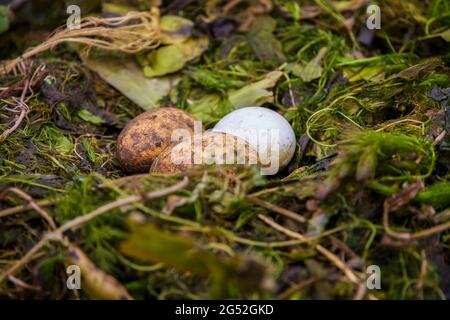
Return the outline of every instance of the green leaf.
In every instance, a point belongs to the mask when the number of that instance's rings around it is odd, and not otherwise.
[[[306,65],[302,64],[295,64],[290,66],[290,71],[296,76],[301,78],[305,82],[309,82],[316,79],[320,78],[322,74],[323,70],[321,65],[323,59],[328,51],[327,47],[322,47],[318,53],[315,58],[308,62]]]
[[[170,76],[154,78],[149,78],[145,77],[142,71],[136,63],[131,59],[121,59],[105,57],[100,59],[88,58],[84,57],[83,60],[88,67],[98,73],[100,77],[142,108],[142,109],[147,110],[154,108],[159,107],[159,101],[165,96],[169,94],[172,88],[176,86],[180,79],[179,76]]]
[[[218,257],[208,250],[203,248],[194,242],[192,238],[162,231],[150,224],[139,225],[135,223],[130,224],[131,230],[129,239],[121,244],[120,251],[131,257],[154,263],[161,263],[180,271],[187,271],[197,275],[208,276],[212,283],[212,293],[214,297],[219,297],[224,295],[228,286],[232,284],[243,290],[264,290],[270,280],[268,266],[261,262],[257,259],[248,255],[245,256],[237,255],[231,258],[226,258]]]
[[[271,61],[279,63],[285,62],[286,58],[282,50],[282,46],[281,42],[277,39],[273,33],[276,26],[276,22],[272,17],[266,16],[256,19],[247,35],[247,39],[249,44],[253,50],[260,61]]]
[[[267,74],[260,80],[249,84],[238,90],[228,90],[226,97],[216,94],[202,95],[202,97],[198,99],[191,99],[192,101],[187,109],[196,117],[204,121],[206,126],[217,121],[228,113],[238,108],[261,105],[268,102],[273,102],[273,93],[271,89],[283,74],[281,71],[274,71]]]
[[[191,35],[194,24],[192,21],[182,17],[171,15],[168,15],[161,17],[160,22],[161,36],[160,40],[162,44],[172,44],[182,42],[188,39]]]
[[[52,126],[44,126],[41,130],[39,136],[35,138],[40,142],[47,144],[59,153],[65,154],[71,152],[73,148],[73,144],[71,140],[63,134],[61,130]]]
[[[450,29],[449,29],[445,31],[440,34],[440,35],[446,42],[450,42]]]
[[[300,20],[301,16],[301,9],[299,5],[296,1],[290,0],[292,1],[288,1],[285,5],[285,7],[292,16],[292,18],[296,21]]]
[[[385,73],[384,71],[385,67],[381,65],[376,65],[374,66],[367,66],[362,68],[358,67],[347,67],[343,68],[344,76],[351,82],[355,82],[361,80],[376,82],[381,81],[385,79]]]
[[[409,81],[415,80],[423,77],[431,72],[437,68],[442,64],[442,61],[438,58],[430,58],[418,64],[412,66],[401,71],[396,75],[393,77],[396,77]]]
[[[91,162],[95,162],[96,158],[96,156],[94,148],[88,139],[82,139],[81,143],[88,157]]]
[[[200,56],[208,47],[208,39],[206,38],[190,39],[184,42],[172,44],[173,45],[162,46],[149,54],[146,61],[144,61],[144,72],[145,76],[150,77],[160,76],[173,73],[182,69],[186,63]]]
[[[88,110],[86,109],[81,109],[77,114],[80,118],[87,122],[91,123],[95,125],[99,125],[105,122],[99,117],[93,114]]]
[[[55,140],[55,144],[54,147],[59,153],[63,153],[66,154],[71,152],[73,148],[73,144],[68,138],[63,135],[61,135]]]
[[[210,124],[214,123],[231,111],[233,111],[233,108],[227,99],[222,97],[218,94],[208,94],[201,97],[202,98],[192,100],[187,110],[197,118],[203,121],[205,126],[209,126]]]
[[[253,83],[249,84],[242,88],[237,90],[232,90],[228,92],[228,96],[229,100],[234,107],[237,108],[245,107],[255,105],[260,105],[267,102],[273,102],[273,92],[270,90],[276,83],[283,74],[281,71],[274,71],[265,75],[263,79]]]
[[[0,5],[0,34],[8,30],[10,25],[9,16],[8,18],[9,12],[8,7],[4,5]]]

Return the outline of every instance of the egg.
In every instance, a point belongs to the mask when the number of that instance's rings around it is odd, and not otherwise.
[[[153,163],[150,170],[151,173],[173,173],[186,171],[197,165],[218,164],[216,165],[227,164],[239,164],[246,165],[259,164],[258,153],[247,142],[235,136],[218,132],[208,131],[201,134],[186,139],[163,150]]]
[[[190,114],[177,108],[171,107],[165,107],[150,110],[141,114],[132,120],[124,127],[117,140],[117,148],[116,155],[119,162],[123,169],[129,173],[141,173],[148,172],[153,162],[160,153],[166,148],[172,144],[171,134],[177,129],[184,129],[193,133],[196,119]]]
[[[259,158],[263,167],[262,174],[274,174],[285,167],[291,160],[294,154],[296,146],[296,137],[293,129],[287,120],[280,114],[270,109],[261,107],[252,106],[238,109],[230,113],[220,120],[213,129],[214,132],[220,132],[234,135],[248,142],[251,146],[257,150]]]

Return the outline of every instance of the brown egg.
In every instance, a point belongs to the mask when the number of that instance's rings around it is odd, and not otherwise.
[[[130,121],[125,127],[120,134],[117,141],[117,157],[123,169],[129,173],[141,173],[148,172],[153,162],[160,153],[163,150],[172,144],[172,133],[177,129],[183,129],[187,130],[193,134],[195,118],[185,111],[171,107],[164,107],[151,110],[143,113]]]
[[[150,170],[151,173],[173,173],[186,171],[196,165],[211,164],[243,164],[248,165],[255,164],[259,164],[257,152],[244,140],[232,135],[219,132],[206,131],[200,136],[196,136],[178,143],[174,144],[163,150],[153,163]]]

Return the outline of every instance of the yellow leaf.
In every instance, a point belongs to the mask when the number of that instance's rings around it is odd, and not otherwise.
[[[204,38],[190,39],[183,42],[160,47],[148,55],[147,61],[149,64],[144,66],[144,72],[145,76],[150,77],[160,76],[176,72],[182,69],[186,63],[200,56],[208,47],[208,40],[205,36]]]

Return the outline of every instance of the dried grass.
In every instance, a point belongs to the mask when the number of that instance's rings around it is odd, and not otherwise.
[[[153,8],[152,10],[144,12],[130,12],[124,16],[107,18],[91,17],[87,17],[81,20],[79,29],[70,29],[65,26],[59,28],[50,36],[48,40],[35,47],[29,49],[18,58],[8,61],[1,66],[0,73],[9,73],[15,71],[19,64],[23,61],[35,56],[60,44],[67,42],[78,43],[86,45],[86,54],[93,47],[114,51],[129,53],[137,53],[144,50],[152,49],[159,45],[159,9]]]

